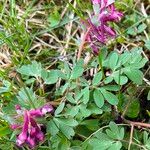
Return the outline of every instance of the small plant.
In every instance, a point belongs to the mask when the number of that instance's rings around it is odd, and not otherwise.
[[[149,17],[147,13],[149,9],[147,2],[140,2],[136,3],[132,0],[114,1],[116,0],[93,0],[89,2],[77,0],[73,1],[58,1],[32,1],[19,1],[12,0],[0,2],[0,38],[1,42],[0,55],[0,133],[0,149],[5,150],[12,149],[63,150],[135,150],[150,150],[149,119],[150,115],[149,108],[150,93],[149,68],[149,33],[148,29]]]

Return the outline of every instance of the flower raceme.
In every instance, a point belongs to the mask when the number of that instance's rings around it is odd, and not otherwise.
[[[14,130],[17,129],[21,129],[21,133],[17,136],[16,144],[19,146],[23,146],[21,145],[25,144],[29,145],[30,148],[34,148],[37,143],[44,140],[44,134],[41,129],[41,125],[40,125],[36,122],[36,118],[41,117],[43,117],[46,113],[50,113],[53,112],[53,107],[50,105],[45,105],[42,107],[37,109],[31,110],[22,110],[20,106],[18,105],[16,105],[16,112],[18,113],[18,117],[17,115],[16,118],[24,116],[23,117],[23,125],[13,124],[9,127]]]
[[[117,35],[116,34],[115,30],[111,28],[108,24],[110,22],[116,22],[120,21],[123,15],[121,12],[117,11],[114,5],[115,0],[92,0],[94,12],[91,16],[90,19],[87,20],[88,24],[88,28],[90,28],[89,32],[88,32],[86,40],[89,42],[92,49],[95,54],[98,54],[98,44],[106,44],[106,43],[109,38],[113,38]]]

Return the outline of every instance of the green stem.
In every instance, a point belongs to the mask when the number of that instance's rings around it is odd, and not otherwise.
[[[122,63],[121,63],[119,71],[119,84],[118,82],[119,87],[118,98],[120,102],[121,100],[121,89],[122,85],[121,87],[120,82],[121,70]]]
[[[99,68],[101,69],[102,73],[103,79],[105,79],[105,75],[102,63],[102,56],[100,51],[98,55]]]

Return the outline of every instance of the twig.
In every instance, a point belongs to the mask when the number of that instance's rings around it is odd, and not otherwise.
[[[81,40],[82,40],[80,45],[79,48],[77,58],[78,61],[80,59],[81,55],[85,42],[87,36],[90,30],[90,26],[86,32],[83,32],[82,36],[81,34]]]
[[[134,126],[141,127],[150,128],[150,124],[148,123],[136,122],[128,120],[124,118],[121,118],[125,121],[123,122],[130,124],[132,126],[133,125]]]
[[[128,150],[132,149],[131,148],[132,140],[133,136],[134,126],[132,123],[131,125],[130,138],[128,148]]]

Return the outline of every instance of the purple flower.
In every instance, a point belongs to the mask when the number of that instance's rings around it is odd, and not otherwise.
[[[92,3],[95,4],[99,4],[100,2],[100,0],[93,0]]]
[[[43,132],[42,132],[40,127],[32,117],[30,119],[32,128],[31,132],[32,130],[31,135],[31,137],[36,137],[34,138],[38,141],[43,141],[44,140],[44,136]]]
[[[17,141],[16,142],[18,146],[20,146],[26,141],[28,132],[29,122],[29,116],[28,111],[25,111],[24,116],[24,122],[23,126],[22,131],[17,138]]]
[[[37,117],[41,117],[45,115],[47,113],[53,112],[53,107],[50,105],[45,105],[42,107],[34,110],[30,110],[30,115],[33,116]]]
[[[108,23],[111,22],[116,22],[120,21],[123,15],[121,12],[117,11],[114,5],[114,0],[92,0],[93,5],[94,9],[94,13],[91,15],[90,19],[87,20],[88,24],[88,28],[90,28],[88,35],[86,39],[90,44],[91,48],[92,48],[94,53],[97,54],[98,54],[98,51],[99,43],[102,44],[106,44],[109,38],[113,38],[116,36],[116,32],[110,27]]]
[[[10,128],[14,130],[17,129],[21,129],[21,133],[17,136],[16,143],[18,146],[22,146],[23,144],[27,144],[31,149],[35,147],[35,145],[39,142],[44,140],[44,134],[41,129],[41,125],[38,124],[36,120],[37,117],[43,117],[46,113],[50,113],[53,112],[53,107],[50,105],[45,105],[42,107],[37,109],[31,110],[24,110],[18,105],[15,107],[16,109],[17,114],[19,109],[19,111],[22,111],[22,113],[17,115],[18,116],[14,118],[17,119],[21,117],[23,117],[23,122],[25,122],[21,125],[17,124],[14,124],[10,125]],[[22,114],[23,116],[20,115]]]
[[[35,138],[34,137],[30,137],[30,135],[29,135],[26,141],[28,144],[30,148],[34,148],[36,144]]]

